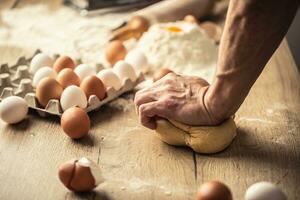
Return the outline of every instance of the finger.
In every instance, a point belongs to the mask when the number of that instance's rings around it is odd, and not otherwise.
[[[149,102],[151,103],[144,104],[139,107],[139,116],[141,124],[151,129],[156,129],[156,123],[154,118],[157,116],[165,118],[167,118],[170,116],[168,110],[162,106],[162,104],[158,102]]]
[[[135,106],[138,108],[140,105],[151,102],[156,101],[156,100],[152,94],[152,92],[146,92],[144,93],[136,93],[134,100]]]

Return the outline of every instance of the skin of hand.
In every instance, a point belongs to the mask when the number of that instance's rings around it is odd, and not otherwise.
[[[170,73],[157,81],[152,85],[137,92],[134,99],[141,124],[151,129],[155,129],[156,127],[155,118],[157,117],[173,119],[189,125],[197,125],[201,124],[206,125],[213,125],[219,123],[214,118],[212,113],[208,113],[203,101],[204,97],[209,85],[205,80],[195,76],[181,76],[174,73]]]
[[[245,99],[252,86],[262,71],[264,67],[282,40],[288,29],[296,13],[299,6],[299,0],[274,1],[268,0],[231,0],[228,11],[225,26],[220,45],[218,64],[216,76],[214,81],[210,86],[202,79],[194,77],[180,76],[171,74],[156,82],[151,86],[137,93],[135,99],[135,103],[138,109],[140,120],[142,124],[151,129],[155,129],[155,116],[171,119],[190,125],[215,125],[220,123],[235,113]]]

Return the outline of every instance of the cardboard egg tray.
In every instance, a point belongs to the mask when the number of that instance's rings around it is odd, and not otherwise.
[[[56,115],[61,116],[63,112],[59,100],[53,99],[49,101],[45,108],[40,106],[37,99],[35,95],[35,89],[32,85],[32,81],[33,75],[29,71],[29,67],[31,60],[36,54],[42,52],[38,49],[31,58],[20,57],[16,63],[16,64],[10,66],[7,64],[0,64],[0,100],[10,96],[19,96],[25,99],[29,107],[37,111],[40,116],[45,117],[49,115]],[[137,80],[133,82],[129,79],[127,79],[123,82],[123,86],[118,91],[111,87],[107,88],[106,92],[106,96],[103,100],[99,100],[95,95],[90,96],[88,100],[88,106],[84,109],[88,112],[99,109],[103,105],[115,99],[121,95],[125,93],[134,89],[137,84],[144,80],[143,74],[140,74]],[[100,63],[97,68],[103,69],[103,67]],[[77,63],[81,63],[81,61],[77,59]],[[60,55],[56,55],[53,57],[57,57]]]

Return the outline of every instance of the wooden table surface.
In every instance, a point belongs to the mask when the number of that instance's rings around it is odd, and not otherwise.
[[[187,148],[169,146],[163,143],[153,135],[151,130],[146,129],[139,124],[134,108],[133,101],[134,94],[127,94],[91,114],[92,126],[89,136],[76,141],[72,140],[65,135],[59,125],[59,119],[55,117],[43,118],[32,112],[28,115],[28,119],[19,124],[11,126],[0,122],[0,199],[8,200],[21,199],[126,199],[194,199],[197,188],[201,183],[212,180],[219,180],[227,184],[231,189],[235,200],[242,200],[247,187],[258,181],[270,181],[282,188],[290,200],[300,200],[300,76],[285,40],[278,49],[269,62],[236,115],[236,121],[238,128],[238,135],[229,148],[219,154],[211,155],[196,154]],[[87,157],[99,163],[106,181],[91,192],[82,194],[76,194],[67,190],[60,182],[57,175],[59,165],[68,160],[83,156]],[[6,45],[0,45],[0,63],[12,63],[20,56],[27,53],[24,49]],[[7,6],[4,0],[1,6]]]

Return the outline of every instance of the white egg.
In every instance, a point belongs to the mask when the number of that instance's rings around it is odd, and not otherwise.
[[[259,182],[250,186],[247,190],[245,196],[245,200],[285,200],[287,199],[285,195],[278,187],[271,183],[267,182]]]
[[[53,68],[49,67],[45,66],[47,67],[43,67],[38,70],[34,75],[32,83],[32,84],[35,88],[41,80],[46,77],[56,78],[57,74]]]
[[[75,107],[86,108],[87,106],[87,98],[83,90],[80,88],[74,85],[71,85],[64,89],[64,90],[62,93],[60,101],[63,111],[67,110],[68,108]]]
[[[137,76],[133,67],[128,63],[124,61],[119,61],[114,65],[113,70],[118,76],[121,80],[122,81],[123,81],[128,78],[132,81],[135,81],[137,78]]]
[[[11,96],[2,100],[2,101],[0,104],[0,118],[5,122],[9,124],[14,124],[19,122],[23,120],[26,116],[28,112],[28,106],[26,102],[23,98],[16,96]]]
[[[86,77],[92,75],[96,75],[96,70],[94,68],[87,64],[81,64],[77,66],[74,71],[79,77],[81,81]]]
[[[47,66],[51,67],[53,66],[53,62],[54,62],[52,58],[46,54],[42,53],[40,53],[36,55],[32,58],[30,66],[30,72],[33,74],[37,72],[39,68]]]
[[[108,87],[112,87],[116,90],[119,90],[122,86],[120,78],[114,73],[112,69],[104,69],[100,71],[99,71],[97,75],[97,77],[101,79],[101,80],[108,89]]]
[[[146,57],[141,51],[137,50],[132,50],[126,55],[125,60],[127,62],[133,66],[136,71],[140,73],[141,72],[147,72],[148,70],[148,62]]]

